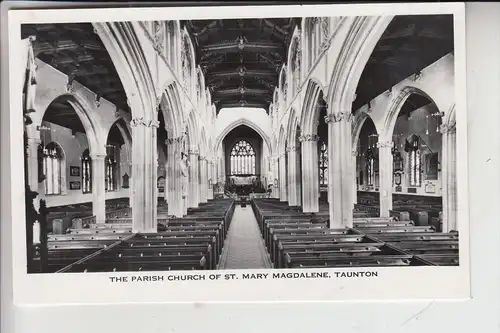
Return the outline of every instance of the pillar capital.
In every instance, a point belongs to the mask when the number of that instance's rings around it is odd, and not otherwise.
[[[456,131],[456,123],[454,123],[450,125],[446,124],[441,124],[439,128],[441,134],[454,133],[452,132]]]
[[[358,154],[357,150],[352,150],[351,152],[352,156],[357,156]]]
[[[294,146],[289,146],[291,147],[287,147],[286,151],[288,152],[292,152],[297,150],[298,149]]]
[[[183,136],[179,136],[179,137],[172,138],[168,138],[165,140],[165,144],[168,145],[178,144],[182,143],[184,137]]]
[[[199,156],[200,152],[198,149],[189,149],[188,151],[188,155],[197,156]]]
[[[324,117],[326,123],[337,123],[343,120],[344,120],[347,122],[351,122],[353,118],[353,114],[350,112],[333,112]]]
[[[101,159],[104,160],[107,156],[107,154],[102,152],[98,152],[100,153],[91,153],[90,156],[92,160],[97,160]]]
[[[307,134],[299,137],[299,141],[302,142],[315,142],[319,141],[320,138],[319,137],[317,134]]]
[[[158,128],[160,123],[159,122],[158,120],[153,119],[147,120],[142,117],[133,117],[130,122],[130,126],[133,128],[141,126],[151,128]]]
[[[377,148],[392,148],[394,146],[394,142],[392,141],[386,140],[388,141],[381,141],[377,142]]]

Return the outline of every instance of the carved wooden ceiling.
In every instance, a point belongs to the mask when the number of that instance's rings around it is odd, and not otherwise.
[[[301,22],[299,18],[282,18],[280,19],[238,19],[216,20],[198,20],[182,21],[181,24],[186,27],[191,36],[195,51],[196,64],[200,65],[205,76],[205,82],[211,93],[213,102],[216,106],[218,113],[222,108],[241,107],[252,107],[268,109],[273,97],[274,88],[278,85],[279,72],[283,63],[286,63],[289,43],[295,26]]]
[[[129,111],[126,95],[119,77],[106,49],[99,37],[95,32],[91,23],[65,23],[63,24],[36,24],[22,25],[21,30],[22,38],[26,38],[31,35],[36,36],[35,47],[35,54],[41,60],[67,75],[71,80],[75,80],[88,88],[101,97],[106,99],[125,111]],[[76,114],[64,109],[72,107],[65,103],[55,103],[51,106],[60,112],[52,113],[51,120],[59,125],[79,131],[82,129]]]
[[[357,96],[353,104],[353,110],[357,110],[374,98],[409,76],[418,72],[447,54],[454,50],[453,15],[411,15],[409,16],[396,16],[390,24],[376,46],[364,70],[356,91]],[[417,99],[413,102],[421,104],[413,106],[418,108],[426,104],[426,99]]]

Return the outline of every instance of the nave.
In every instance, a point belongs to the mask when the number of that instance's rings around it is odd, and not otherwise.
[[[132,233],[129,208],[119,208],[108,214],[106,224],[94,224],[92,218],[72,218],[72,225],[64,234],[52,233],[47,237],[47,249],[39,246],[37,259],[34,264],[34,272],[86,272],[147,271],[288,268],[421,266],[458,266],[458,236],[456,232],[438,233],[432,225],[423,225],[407,219],[374,217],[374,214],[360,206],[353,212],[354,228],[329,228],[327,206],[316,214],[308,214],[275,199],[255,199],[251,201],[251,207],[245,204],[237,205],[234,199],[218,199],[190,210],[187,216],[182,218],[159,218],[158,233]],[[165,207],[159,206],[157,210],[162,211]],[[63,219],[56,219],[56,226]]]
[[[453,28],[452,15],[401,15],[393,17],[327,17],[84,23],[25,25],[21,31],[26,48],[23,93],[27,258],[29,272],[69,272],[309,267],[441,265],[458,265],[458,211]]]

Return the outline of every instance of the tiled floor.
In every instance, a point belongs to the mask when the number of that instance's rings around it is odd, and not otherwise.
[[[236,206],[233,217],[224,246],[219,269],[248,269],[269,268],[270,264],[257,222],[251,207],[249,205],[245,207]]]

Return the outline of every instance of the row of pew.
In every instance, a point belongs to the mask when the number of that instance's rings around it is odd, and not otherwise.
[[[63,233],[74,224],[75,219],[81,219],[83,225],[95,223],[95,216],[93,216],[92,207],[92,203],[83,203],[78,204],[50,207],[47,210],[46,220],[47,219],[48,232],[51,232],[59,234]],[[129,198],[120,198],[118,199],[114,199],[106,200],[105,206],[106,212],[106,217],[114,217],[123,212],[130,211],[128,202]]]
[[[189,209],[187,216],[181,218],[167,217],[158,219],[158,233],[132,233],[131,218],[127,216],[115,217],[108,219],[106,224],[91,224],[81,228],[71,228],[67,234],[49,234],[47,246],[47,259],[42,272],[98,272],[131,271],[207,270],[216,269],[219,263],[225,238],[234,212],[234,200],[228,199],[212,200],[193,209]]]
[[[256,217],[271,260],[275,268],[310,268],[333,267],[418,266],[458,266],[458,233],[439,233],[431,226],[418,226],[412,221],[399,221],[393,218],[386,218],[374,217],[367,211],[364,217],[362,211],[354,211],[354,228],[341,228],[335,229],[329,228],[328,213],[324,212],[313,214],[303,213],[297,208],[288,207],[286,202],[281,202],[274,199],[254,199],[251,204]]]
[[[399,220],[412,221],[418,226],[431,225],[435,228],[437,232],[442,232],[442,198],[438,197],[411,195],[393,193],[393,207],[390,212],[391,216]],[[371,212],[379,216],[379,210],[380,204],[379,193],[358,191],[357,196],[358,203],[354,206],[358,209]]]

